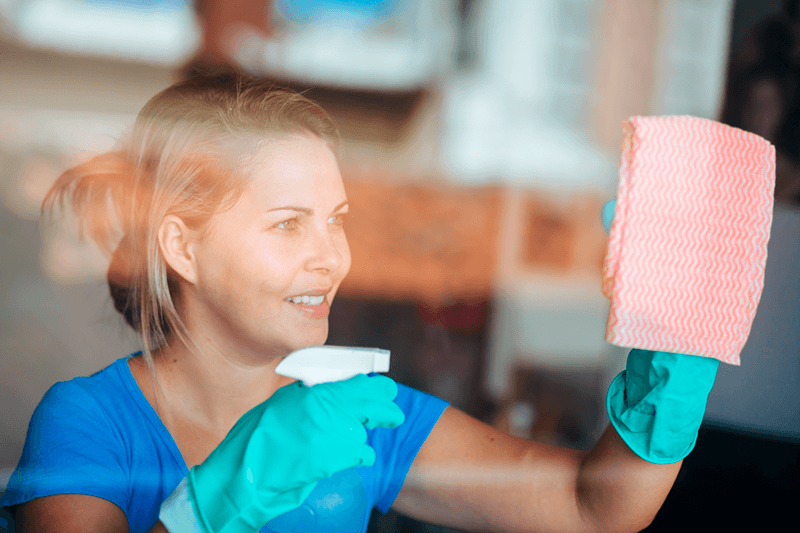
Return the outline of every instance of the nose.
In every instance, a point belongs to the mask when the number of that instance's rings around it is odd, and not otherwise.
[[[340,230],[332,230],[328,228],[326,223],[326,228],[319,228],[313,232],[310,254],[306,264],[307,271],[322,271],[326,273],[337,272],[349,258],[349,248],[344,233]]]

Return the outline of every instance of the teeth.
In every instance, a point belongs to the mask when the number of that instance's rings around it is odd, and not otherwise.
[[[290,297],[285,300],[292,302],[296,304],[300,304],[314,306],[318,306],[322,304],[324,300],[325,296],[311,296],[305,295],[301,296]]]

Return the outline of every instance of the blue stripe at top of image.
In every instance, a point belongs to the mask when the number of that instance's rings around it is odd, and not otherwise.
[[[397,0],[279,0],[275,3],[277,9],[281,14],[294,23],[300,25],[336,19],[346,19],[355,20],[365,25],[374,23],[392,15],[398,4]]]

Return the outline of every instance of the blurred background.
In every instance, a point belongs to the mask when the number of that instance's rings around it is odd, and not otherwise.
[[[604,406],[606,386],[624,366],[626,352],[604,343],[607,302],[599,290],[606,238],[599,219],[602,203],[615,195],[622,121],[632,115],[689,114],[718,120],[760,134],[778,147],[776,203],[764,292],[740,367],[722,366],[697,444],[650,531],[671,531],[688,523],[718,530],[762,529],[796,522],[792,509],[800,496],[800,85],[800,2],[791,0],[242,0],[0,0],[0,493],[19,458],[30,414],[52,383],[95,372],[137,348],[136,340],[113,310],[104,279],[108,259],[80,239],[69,218],[52,225],[39,223],[39,205],[49,185],[70,165],[113,147],[147,99],[180,78],[237,67],[308,93],[335,117],[345,138],[342,165],[352,209],[349,230],[354,266],[333,307],[329,343],[383,347],[393,351],[392,378],[439,396],[504,431],[550,443],[589,449],[607,423]],[[375,513],[369,531],[447,531],[397,515]],[[0,513],[0,531],[14,531],[12,518]]]

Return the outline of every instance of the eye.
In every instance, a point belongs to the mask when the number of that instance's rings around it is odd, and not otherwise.
[[[328,221],[328,222],[336,225],[343,226],[347,218],[348,214],[349,213],[341,213],[331,217]]]
[[[289,231],[297,229],[298,222],[296,218],[292,218],[281,222],[275,225],[276,228],[284,230],[289,230]]]

